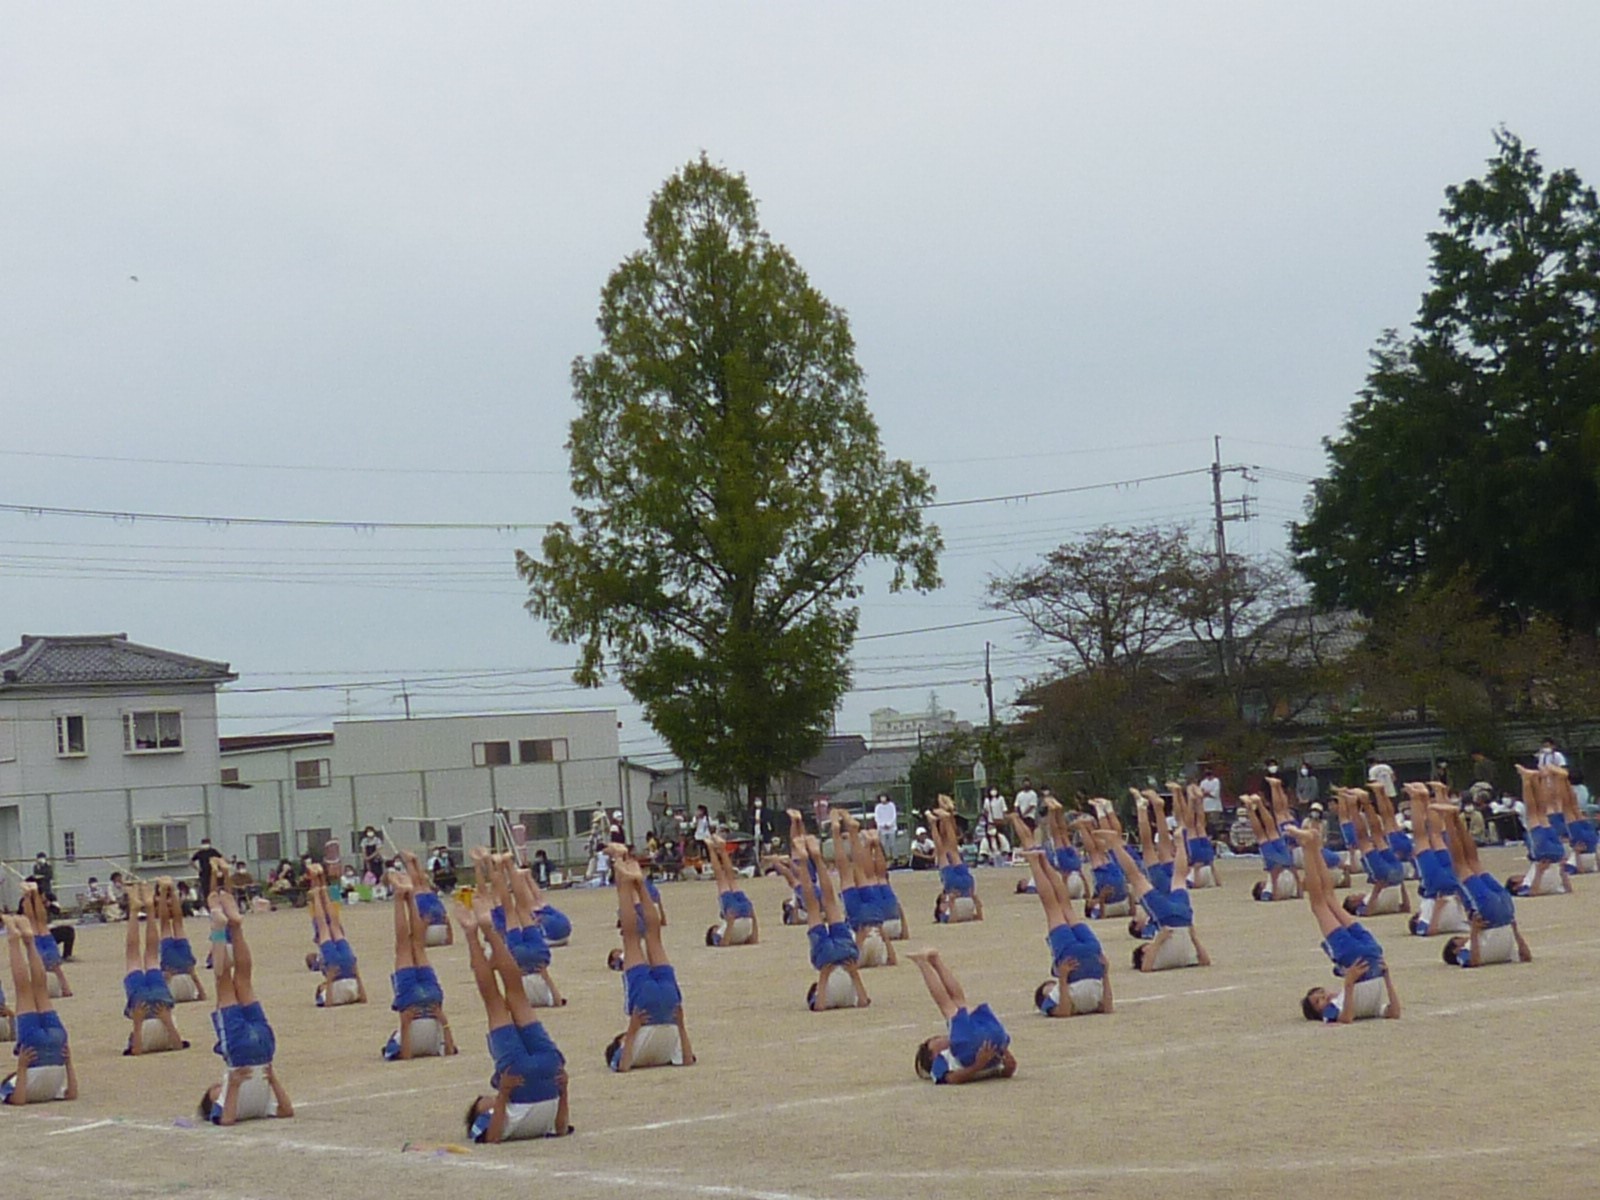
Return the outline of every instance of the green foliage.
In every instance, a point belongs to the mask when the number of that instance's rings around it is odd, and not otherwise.
[[[1430,235],[1433,280],[1409,337],[1386,333],[1373,354],[1373,368],[1340,436],[1329,441],[1330,474],[1315,485],[1308,518],[1292,530],[1298,566],[1322,602],[1378,612],[1394,592],[1467,572],[1474,589],[1498,611],[1548,615],[1570,630],[1593,635],[1600,613],[1600,423],[1594,412],[1600,385],[1600,202],[1571,169],[1546,173],[1534,152],[1502,130],[1485,176],[1447,189],[1442,229]]]
[[[1057,676],[1040,681],[1019,700],[1028,737],[1046,752],[1048,768],[1067,771],[1085,790],[1113,796],[1152,775],[1164,781],[1184,760],[1221,761],[1236,777],[1259,760],[1285,728],[1344,687],[1332,650],[1341,629],[1309,612],[1294,576],[1279,562],[1233,556],[1223,565],[1193,544],[1183,529],[1100,529],[1048,553],[1041,564],[991,581],[989,603],[1028,619],[1038,640],[1064,646]]]
[[[528,611],[549,623],[553,638],[580,647],[574,680],[593,687],[612,669],[674,752],[709,784],[763,793],[769,776],[798,764],[819,746],[828,720],[850,683],[848,656],[857,627],[858,569],[872,557],[892,563],[891,589],[937,587],[938,530],[922,520],[934,490],[924,471],[883,455],[845,315],[812,287],[793,257],[762,230],[744,178],[711,165],[703,156],[668,179],[649,205],[646,248],[624,260],[604,286],[598,321],[604,348],[572,367],[578,410],[568,440],[574,522],[551,527],[538,558],[518,552],[518,570],[529,586]]]
[[[1376,749],[1376,740],[1370,732],[1347,728],[1334,733],[1330,738],[1330,747],[1340,768],[1339,784],[1346,787],[1361,787],[1366,779],[1366,759]]]

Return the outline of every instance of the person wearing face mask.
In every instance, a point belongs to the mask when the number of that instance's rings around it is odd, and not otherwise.
[[[1297,805],[1307,810],[1311,804],[1320,800],[1320,783],[1313,773],[1309,763],[1303,760],[1299,767],[1295,783],[1295,790]]]

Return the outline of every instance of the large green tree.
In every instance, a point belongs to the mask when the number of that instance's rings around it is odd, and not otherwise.
[[[579,410],[568,437],[574,521],[550,528],[539,558],[518,552],[518,569],[529,586],[528,610],[547,621],[556,640],[581,646],[574,680],[592,687],[613,670],[671,749],[707,782],[764,797],[768,778],[813,754],[851,678],[849,655],[857,627],[860,568],[871,558],[889,562],[891,589],[937,587],[938,530],[923,519],[934,490],[925,472],[883,454],[845,314],[817,292],[793,257],[762,230],[746,180],[699,158],[669,178],[651,201],[645,227],[647,245],[616,268],[603,289],[598,320],[603,349],[576,360],[571,377]]]
[[[1506,618],[1544,614],[1585,638],[1593,637],[1600,614],[1600,372],[1600,203],[1572,170],[1546,172],[1534,151],[1503,130],[1484,176],[1447,189],[1442,229],[1431,235],[1431,283],[1409,337],[1389,331],[1375,349],[1373,369],[1339,436],[1328,441],[1330,472],[1314,488],[1307,519],[1292,530],[1297,563],[1322,602],[1377,612],[1397,589],[1442,584],[1464,570],[1479,594]]]

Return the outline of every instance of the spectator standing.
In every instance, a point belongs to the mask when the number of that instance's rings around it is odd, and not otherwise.
[[[197,895],[208,898],[220,885],[227,870],[227,863],[221,853],[213,847],[210,837],[203,837],[198,848],[190,860],[196,871],[197,877]]]
[[[53,867],[46,852],[42,851],[37,854],[32,868],[31,877],[36,884],[41,895],[48,900],[54,897],[53,882]]]
[[[990,787],[983,802],[982,812],[988,824],[997,833],[1004,827],[1008,818],[1008,805],[998,788]]]
[[[879,840],[888,863],[892,866],[898,855],[898,811],[896,805],[888,793],[880,792],[877,797],[877,801],[874,811],[874,820]]]
[[[1014,796],[1014,803],[1016,811],[1031,831],[1037,829],[1039,794],[1034,790],[1030,777],[1024,776],[1021,787]]]
[[[1301,760],[1295,785],[1296,800],[1299,806],[1307,808],[1320,799],[1320,784],[1307,761]]]
[[[711,821],[707,807],[703,805],[699,805],[696,810],[693,832],[693,839],[696,845],[698,856],[704,860],[709,860],[710,849],[709,844],[713,833]]]
[[[1215,838],[1224,833],[1228,827],[1223,806],[1222,785],[1214,770],[1209,764],[1203,767],[1199,786],[1202,799],[1202,808],[1208,836]],[[1248,820],[1244,822],[1248,829]]]
[[[362,863],[361,874],[367,883],[376,884],[382,880],[385,874],[382,851],[382,839],[375,826],[367,825],[363,831],[359,846]]]
[[[1537,756],[1537,766],[1541,771],[1553,767],[1565,769],[1569,764],[1566,757],[1559,749],[1553,738],[1547,737],[1542,740]]]

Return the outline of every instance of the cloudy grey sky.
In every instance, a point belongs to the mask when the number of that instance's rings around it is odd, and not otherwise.
[[[1426,281],[1426,242],[1447,185],[1478,173],[1502,122],[1558,165],[1600,182],[1600,7],[1587,3],[688,4],[408,4],[8,4],[0,16],[0,504],[128,512],[373,522],[537,523],[564,517],[570,360],[596,348],[595,305],[606,274],[638,245],[650,192],[699,151],[748,175],[769,229],[850,316],[887,450],[931,468],[943,501],[1107,482],[1203,468],[1220,433],[1225,461],[1259,464],[1254,522],[1230,527],[1237,546],[1278,550],[1383,329],[1409,322]],[[243,678],[223,703],[227,732],[324,727],[337,714],[395,715],[403,676],[419,713],[618,703],[625,708],[624,750],[646,755],[658,744],[618,689],[578,693],[564,675],[573,658],[524,613],[510,555],[536,532],[399,531],[172,524],[0,511],[0,643],[31,633],[127,631],[135,640],[232,662]],[[946,588],[928,597],[867,596],[859,660],[839,729],[865,732],[871,708],[940,702],[979,718],[983,643],[992,640],[1001,702],[1045,660],[981,607],[983,581],[1100,522],[1205,521],[1210,481],[1196,476],[944,512]]]

